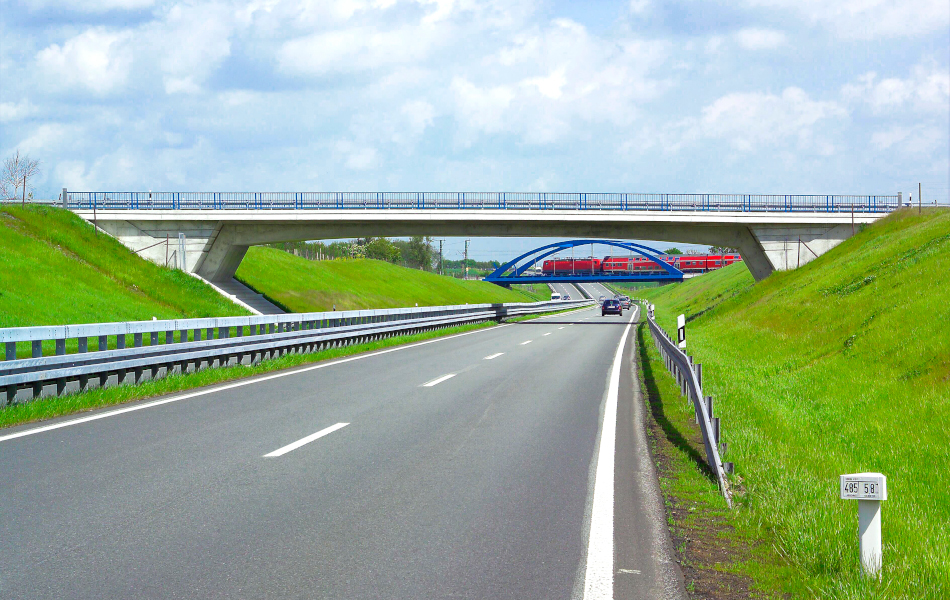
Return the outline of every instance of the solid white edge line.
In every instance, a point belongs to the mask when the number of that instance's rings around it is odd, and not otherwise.
[[[1,442],[106,418],[205,395],[254,384],[269,380],[298,374],[314,370],[403,350],[460,337],[496,330],[505,327],[511,327],[511,322],[493,327],[393,347],[378,351],[325,362],[306,367],[281,370],[274,374],[258,376],[211,389],[207,389],[126,407],[101,413],[26,430],[0,437]],[[560,314],[538,317],[538,320],[562,316],[565,312]],[[585,310],[590,307],[581,307],[577,311]]]
[[[532,342],[532,340],[528,340],[523,342],[519,344],[521,345],[526,345]]]
[[[278,449],[262,456],[266,458],[275,457],[279,457],[292,451],[302,446],[314,441],[348,425],[350,423],[338,423]]]
[[[617,415],[620,376],[622,371],[622,360],[623,352],[632,324],[632,318],[626,327],[617,348],[610,373],[596,467],[591,513],[584,592],[583,600],[613,600],[614,550],[614,475]]]
[[[501,352],[484,357],[483,360],[493,360],[493,359],[503,355],[505,353]]]
[[[455,373],[451,373],[439,377],[430,381],[426,383],[422,384],[422,387],[432,387],[453,377],[457,374]]]

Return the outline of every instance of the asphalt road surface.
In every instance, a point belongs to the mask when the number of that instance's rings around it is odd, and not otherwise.
[[[232,598],[431,599],[683,598],[643,428],[643,407],[632,369],[635,330],[627,327],[633,313],[611,318],[591,310],[506,325],[138,403],[0,432],[0,598]]]

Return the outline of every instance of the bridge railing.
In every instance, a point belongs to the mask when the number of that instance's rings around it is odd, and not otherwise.
[[[345,209],[384,210],[561,210],[779,212],[879,213],[893,211],[899,207],[898,195],[793,195],[595,193],[511,192],[67,192],[65,207],[72,209],[127,210],[341,210]]]
[[[703,395],[702,384],[702,369],[699,363],[694,364],[693,359],[677,346],[666,331],[656,323],[651,305],[645,303],[644,307],[651,335],[667,369],[676,380],[682,393],[692,403],[703,438],[707,464],[717,480],[721,492],[731,508],[731,493],[725,473],[732,471],[732,463],[725,463],[721,460],[720,449],[720,430],[719,419],[713,416],[713,397]]]
[[[185,373],[209,367],[250,364],[287,353],[303,353],[387,337],[512,316],[542,313],[590,305],[590,300],[527,303],[485,304],[253,316],[9,328],[0,328],[0,342],[5,360],[0,361],[0,405],[124,383],[136,383],[175,373]]]

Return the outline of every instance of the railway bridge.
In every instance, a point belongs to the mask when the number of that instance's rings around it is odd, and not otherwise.
[[[381,236],[549,237],[663,241],[715,245],[737,248],[757,281],[776,271],[794,268],[816,258],[856,232],[860,226],[881,218],[901,205],[900,195],[801,195],[464,192],[286,192],[274,193],[230,192],[74,192],[63,189],[62,204],[141,255],[159,263],[173,260],[175,265],[212,282],[230,282],[249,246],[275,242]]]

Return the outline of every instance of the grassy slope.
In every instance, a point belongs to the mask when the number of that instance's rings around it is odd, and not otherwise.
[[[678,312],[693,318],[687,326],[690,351],[703,366],[707,392],[716,396],[729,455],[747,492],[733,518],[738,535],[765,540],[785,576],[778,576],[761,556],[751,559],[745,569],[763,589],[778,588],[794,597],[833,597],[942,598],[950,587],[950,374],[950,211],[931,210],[920,216],[908,210],[891,215],[799,270],[775,274],[755,286],[746,268],[739,264],[680,284],[638,293],[654,302],[662,325],[673,332]],[[856,502],[838,500],[839,474],[877,470],[888,476],[888,498],[883,508],[884,574],[880,585],[858,577]]]
[[[137,256],[111,237],[95,234],[92,227],[71,213],[60,209],[38,206],[28,207],[2,206],[0,210],[0,327],[138,320],[236,315],[247,314],[243,309],[231,303],[202,282],[179,271],[160,267]]]
[[[496,302],[522,302],[535,300],[527,294],[478,281],[466,281],[401,267],[375,260],[352,260],[310,261],[276,249],[252,246],[237,272],[237,278],[293,312],[330,311],[335,304],[338,310],[405,307],[417,304],[424,306]]]

